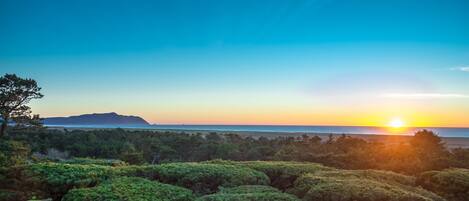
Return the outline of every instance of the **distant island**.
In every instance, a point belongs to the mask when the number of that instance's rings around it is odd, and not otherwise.
[[[56,117],[44,118],[43,123],[46,125],[108,125],[121,126],[119,125],[128,126],[142,126],[151,125],[147,121],[140,117],[136,116],[127,116],[118,114],[114,112],[108,113],[100,113],[86,114],[74,116],[64,117]]]

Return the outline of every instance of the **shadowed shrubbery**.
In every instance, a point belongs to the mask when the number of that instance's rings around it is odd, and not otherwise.
[[[264,173],[245,167],[241,167],[233,165],[193,163],[172,163],[160,165],[136,166],[120,166],[114,167],[110,166],[89,164],[85,165],[81,164],[76,164],[54,163],[50,162],[48,163],[38,163],[30,165],[10,168],[5,175],[5,183],[0,185],[0,189],[17,189],[24,194],[35,196],[45,198],[50,197],[56,200],[60,200],[63,195],[67,193],[70,189],[77,188],[93,187],[106,180],[124,176],[130,176],[146,178],[152,180],[157,180],[163,183],[172,184],[188,188],[199,194],[208,194],[218,191],[219,187],[232,187],[242,185],[269,185],[269,179]]]
[[[15,192],[4,190],[0,190],[0,200],[19,200],[22,198],[18,197],[18,196]]]
[[[336,170],[333,168],[328,167],[315,163],[290,162],[276,161],[245,161],[241,162],[229,161],[213,160],[215,161],[208,161],[208,163],[225,164],[231,164],[251,168],[255,170],[260,171],[264,173],[269,177],[271,181],[271,185],[277,188],[284,190],[292,186],[296,179],[302,175],[306,173],[314,173],[319,171],[323,171]]]
[[[258,193],[236,194],[228,194],[219,193],[215,194],[204,196],[196,200],[199,201],[299,201],[299,199],[292,195],[284,193]]]
[[[306,201],[314,201],[318,200],[325,201],[342,201],[349,200],[372,201],[443,201],[444,199],[426,190],[413,186],[413,178],[389,172],[369,170],[367,171],[356,171],[351,170],[347,171],[342,171],[324,172],[313,174],[305,174],[296,181],[294,187],[288,190],[287,192],[294,194]]]
[[[462,169],[454,168],[452,169],[448,169],[441,171],[431,171],[425,172],[421,174],[417,177],[417,183],[425,188],[438,194],[452,201],[465,201],[469,199],[469,169]]]
[[[269,186],[251,185],[247,185],[245,186],[240,186],[231,188],[227,188],[223,189],[218,193],[204,196],[198,199],[198,201],[299,201],[299,199],[294,196],[289,194],[283,193],[277,189]]]
[[[120,178],[110,180],[92,188],[88,188],[74,189],[67,193],[62,200],[65,201],[94,201],[98,200],[115,201],[129,201],[133,200],[144,201],[190,201],[194,199],[191,191],[184,188],[147,180],[142,178],[128,177],[122,177]]]
[[[241,185],[243,186],[239,186],[230,188],[224,188],[219,191],[222,193],[232,194],[253,193],[277,193],[281,192],[281,191],[273,187],[264,185]]]
[[[129,165],[125,162],[120,160],[114,159],[101,159],[83,158],[74,158],[68,160],[60,161],[60,163],[73,164],[79,164],[88,165],[90,164],[94,165],[113,166],[113,167]]]
[[[96,185],[116,175],[118,175],[113,168],[109,166],[95,165],[68,164],[48,162],[46,163],[37,163],[29,165],[10,167],[4,174],[4,178],[0,185],[0,189],[14,189],[18,197],[23,197],[19,200],[24,200],[24,197],[29,197],[33,196],[43,198],[52,198],[55,200],[60,200],[63,195],[69,190],[74,188],[91,187]]]
[[[29,147],[27,146],[23,143],[19,141],[7,140],[0,139],[0,168],[3,168],[12,166],[25,164],[30,151]]]

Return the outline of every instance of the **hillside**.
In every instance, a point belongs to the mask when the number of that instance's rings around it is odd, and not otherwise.
[[[147,121],[140,117],[136,116],[130,116],[120,115],[116,113],[112,112],[110,113],[101,113],[85,114],[76,116],[62,117],[58,117],[44,118],[43,123],[46,125],[140,125],[150,125]]]

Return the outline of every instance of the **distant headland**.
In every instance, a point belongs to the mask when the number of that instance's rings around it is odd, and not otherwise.
[[[146,120],[140,117],[136,116],[131,116],[121,115],[114,112],[108,113],[100,113],[86,114],[74,116],[64,117],[51,117],[42,119],[45,125],[119,125],[130,126],[128,125],[137,126],[143,126],[150,125]]]

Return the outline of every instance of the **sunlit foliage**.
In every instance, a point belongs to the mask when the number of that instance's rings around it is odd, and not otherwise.
[[[445,197],[449,200],[456,201],[463,201],[469,199],[469,169],[452,168],[454,169],[448,169],[441,171],[431,171],[425,172],[421,174],[417,177],[417,183],[425,188],[429,190],[437,193]]]
[[[72,190],[66,194],[62,200],[65,201],[94,201],[98,200],[115,201],[133,200],[146,201],[190,201],[195,198],[190,190],[154,181],[150,181],[142,178],[128,177],[120,177],[122,178],[113,179],[92,188],[81,188]]]

